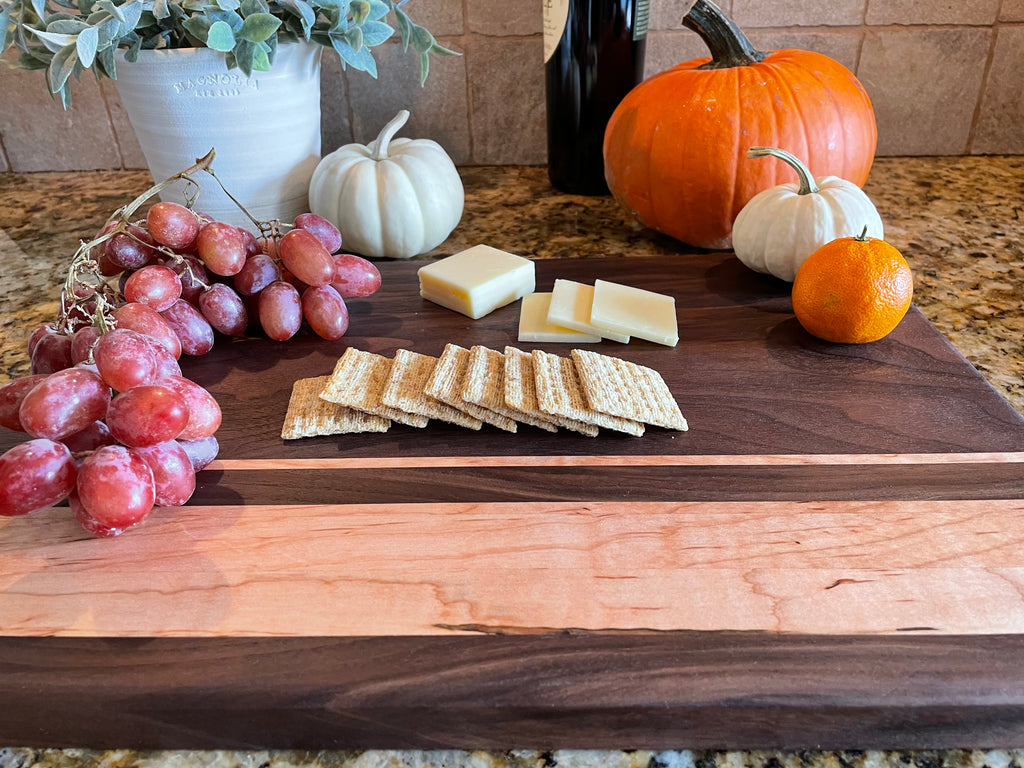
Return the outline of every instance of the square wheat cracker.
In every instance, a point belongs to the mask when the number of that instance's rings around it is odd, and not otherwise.
[[[470,351],[470,358],[461,396],[468,402],[477,404],[522,422],[550,432],[557,432],[557,427],[547,418],[538,418],[519,410],[512,408],[506,403],[504,381],[505,357],[501,352],[482,346],[474,346]]]
[[[381,398],[391,370],[392,361],[383,356],[349,347],[338,361],[321,395],[322,399],[386,418],[410,426],[421,428],[427,426],[428,418],[383,405]]]
[[[605,428],[623,432],[636,436],[642,436],[644,432],[644,425],[637,421],[601,413],[589,408],[572,358],[561,357],[539,350],[532,350],[538,401],[542,411],[593,424]]]
[[[433,373],[425,388],[427,394],[486,423],[508,432],[517,433],[517,424],[513,419],[472,403],[466,402],[461,395],[465,373],[468,367],[470,355],[469,350],[454,344],[448,343],[437,362]]]
[[[300,379],[294,382],[280,436],[286,440],[310,437],[365,432],[385,432],[390,426],[390,420],[324,400],[319,396],[330,377],[326,375],[312,378]]]
[[[573,349],[571,354],[581,381],[588,404],[596,411],[674,430],[687,431],[688,425],[661,374],[651,368],[618,358],[589,351]]]
[[[591,437],[597,436],[599,430],[597,426],[557,415],[547,414],[540,409],[537,398],[533,358],[531,354],[507,345],[504,350],[505,358],[504,383],[505,401],[508,406],[518,411],[524,412],[535,418],[549,421],[555,424]]]
[[[438,358],[399,348],[394,356],[388,381],[382,394],[382,402],[385,406],[397,408],[406,412],[440,420],[474,430],[480,430],[482,421],[427,394],[425,389],[434,372]]]

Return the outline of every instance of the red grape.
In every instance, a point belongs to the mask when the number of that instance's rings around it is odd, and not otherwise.
[[[182,285],[181,298],[194,305],[198,304],[198,298],[210,282],[209,274],[201,261],[197,258],[185,255],[169,261],[165,264],[178,275]]]
[[[158,383],[175,391],[184,398],[189,411],[189,422],[178,436],[179,440],[196,440],[211,436],[218,430],[222,419],[222,412],[215,398],[204,388],[192,380],[179,376],[169,376],[161,379]]]
[[[51,373],[69,368],[72,364],[71,336],[67,334],[52,332],[41,334],[30,355],[32,372],[42,374]]]
[[[313,234],[303,229],[294,229],[283,236],[277,246],[279,255],[286,269],[303,282],[312,286],[328,285],[334,277],[334,262],[330,254]]]
[[[115,444],[116,441],[105,422],[101,421],[96,421],[83,429],[59,440],[74,454],[80,454],[92,451],[102,446]]]
[[[343,336],[347,330],[349,322],[348,311],[344,300],[331,285],[317,287],[309,287],[302,294],[301,298],[303,315],[313,330],[321,337],[330,340],[335,340]]]
[[[143,459],[122,446],[103,446],[85,458],[78,470],[77,490],[79,502],[86,513],[100,525],[106,528],[123,529],[139,523],[151,510],[155,501],[155,485],[152,471]]]
[[[110,389],[99,374],[85,368],[76,366],[51,374],[24,396],[19,411],[19,418],[26,432],[36,437],[58,440],[83,429],[94,421],[104,418],[110,401]]]
[[[181,369],[178,361],[167,350],[152,337],[145,336],[150,345],[155,356],[156,364],[156,371],[154,377],[154,382],[166,376],[177,375],[181,375]]]
[[[155,485],[155,506],[182,506],[192,495],[196,486],[195,472],[188,454],[176,441],[173,440],[146,447],[132,448],[131,452],[142,458],[152,471]]]
[[[134,270],[143,267],[152,260],[156,252],[153,246],[153,240],[145,230],[137,226],[129,225],[127,231],[114,234],[105,244],[104,255],[107,263],[112,267],[118,268],[114,274],[126,269]]]
[[[227,285],[222,283],[215,283],[199,297],[199,308],[202,314],[214,329],[227,336],[239,336],[243,335],[248,324],[248,318],[246,309],[239,295]]]
[[[154,339],[162,346],[176,359],[180,357],[182,351],[180,340],[158,311],[149,306],[139,303],[128,303],[117,308],[113,314],[115,322],[118,328],[130,329]]]
[[[313,213],[303,213],[296,217],[294,221],[295,226],[309,232],[315,236],[329,253],[334,253],[342,246],[342,235],[336,226],[325,218]]]
[[[43,337],[56,332],[54,327],[45,323],[35,328],[29,337],[27,345],[27,354],[31,357],[38,343]]]
[[[63,444],[46,439],[35,439],[16,445],[0,457],[0,516],[19,516],[55,504],[68,496],[75,485],[76,475],[75,463],[70,451]]]
[[[112,528],[101,524],[86,511],[78,495],[77,488],[70,493],[68,499],[70,508],[76,519],[86,531],[96,536],[107,537],[111,537],[119,535],[124,532],[125,528]]]
[[[213,346],[214,342],[213,330],[209,323],[195,307],[184,300],[180,299],[160,314],[176,334],[181,342],[183,352],[188,355],[197,356],[208,353]]]
[[[250,296],[258,293],[271,283],[281,278],[281,273],[275,261],[261,252],[248,258],[243,267],[234,277],[234,286],[236,291],[243,296]]]
[[[47,378],[49,374],[34,374],[11,380],[0,387],[0,425],[12,430],[24,432],[25,430],[20,421],[19,410],[24,397],[37,385]]]
[[[93,356],[98,370],[104,381],[116,391],[124,391],[134,386],[152,382],[157,375],[158,361],[149,337],[129,328],[117,328],[101,336],[93,348]]]
[[[358,256],[350,254],[338,254],[333,257],[335,265],[335,273],[331,283],[343,298],[365,297],[374,294],[381,286],[381,276],[377,267],[371,262]]]
[[[193,247],[199,232],[200,224],[199,220],[193,212],[184,206],[173,202],[159,202],[152,206],[148,212],[146,222],[149,233],[157,242],[176,250],[184,250]]]
[[[132,273],[125,282],[123,293],[126,301],[145,304],[160,312],[169,308],[181,297],[182,289],[182,284],[178,275],[167,266],[157,265],[150,265]]]
[[[284,341],[295,335],[301,326],[302,316],[301,297],[295,287],[285,281],[276,281],[264,289],[259,296],[259,317],[262,328],[269,338],[279,341]]]
[[[80,327],[72,336],[71,349],[72,364],[77,364],[88,360],[92,352],[93,347],[100,336],[100,330],[95,326],[89,325]]]
[[[249,257],[263,253],[263,251],[258,241],[251,231],[243,228],[239,228],[239,232],[241,233],[246,250],[247,257]]]
[[[106,422],[112,434],[119,442],[131,447],[150,446],[176,438],[188,424],[189,410],[185,399],[174,390],[163,385],[139,385],[117,395],[110,402],[106,417]]]
[[[178,440],[179,445],[183,448],[189,457],[195,472],[199,472],[211,463],[216,457],[219,451],[219,444],[216,437],[212,436],[191,440]]]
[[[244,264],[247,256],[245,239],[240,230],[230,224],[214,221],[202,226],[197,237],[196,248],[199,257],[209,270],[221,276],[229,276],[237,274]]]

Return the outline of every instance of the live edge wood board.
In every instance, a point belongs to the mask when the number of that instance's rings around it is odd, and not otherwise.
[[[388,355],[400,347],[437,355],[445,344],[515,346],[518,303],[475,322],[419,298],[414,263],[381,263],[385,287],[373,298],[352,301],[350,334],[334,344],[307,335],[284,343],[220,340],[210,356],[184,361],[187,374],[212,390],[223,407],[222,450],[187,507],[156,510],[143,526],[111,541],[86,536],[63,507],[0,522],[0,743],[118,747],[891,747],[1024,746],[1024,421],[914,308],[890,337],[871,345],[841,346],[813,340],[794,320],[784,284],[748,271],[728,253],[661,258],[537,261],[538,291],[560,277],[590,282],[599,276],[676,296],[681,340],[675,349],[639,341],[592,347],[660,370],[692,426],[685,434],[651,428],[641,439],[604,432],[595,439],[522,427],[518,434],[444,426],[287,442],[278,437],[293,380],[328,373],[348,345]],[[566,345],[537,345],[567,355]],[[0,449],[21,437],[4,433]]]

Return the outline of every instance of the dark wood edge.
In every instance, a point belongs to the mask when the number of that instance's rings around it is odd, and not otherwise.
[[[538,628],[535,634],[486,634],[419,637],[311,638],[0,638],[0,743],[60,747],[171,749],[242,748],[537,748],[878,749],[1018,747],[1024,745],[1024,636],[822,636],[727,632],[557,632]]]

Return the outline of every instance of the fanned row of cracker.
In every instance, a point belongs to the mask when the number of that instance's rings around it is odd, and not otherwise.
[[[508,346],[503,353],[480,345],[469,349],[448,343],[439,359],[400,348],[392,358],[349,347],[329,375],[295,381],[281,434],[283,439],[387,430],[393,422],[422,429],[432,418],[478,431],[485,423],[513,434],[522,423],[555,433],[560,427],[589,436],[597,436],[600,427],[642,437],[646,424],[683,432],[689,427],[662,376],[656,370],[624,360],[586,350],[571,350],[571,357],[562,357],[539,350],[527,352]]]

